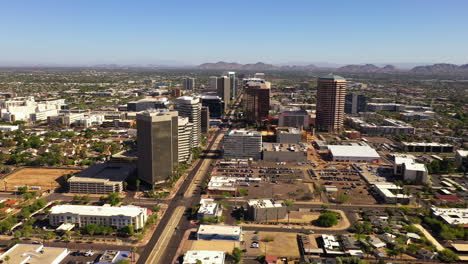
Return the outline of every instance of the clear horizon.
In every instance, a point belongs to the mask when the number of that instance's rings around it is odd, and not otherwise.
[[[447,2],[421,0],[381,2],[367,0],[359,1],[336,1],[329,3],[306,1],[287,2],[281,1],[249,1],[241,0],[232,5],[221,5],[216,1],[180,1],[176,2],[160,1],[97,1],[65,2],[61,1],[42,1],[10,2],[4,6],[0,22],[3,26],[0,31],[4,37],[0,43],[0,66],[62,65],[66,66],[95,65],[99,64],[138,65],[156,64],[172,66],[181,65],[197,65],[202,63],[223,61],[240,63],[299,64],[364,64],[423,65],[437,63],[468,64],[468,35],[466,29],[468,25],[468,2],[460,0]]]

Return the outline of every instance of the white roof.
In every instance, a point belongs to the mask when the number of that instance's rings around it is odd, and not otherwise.
[[[405,163],[405,168],[406,170],[417,171],[426,171],[426,167],[425,164],[419,163]]]
[[[457,150],[457,152],[456,150],[457,154],[461,156],[462,157],[468,156],[468,150]]]
[[[250,206],[262,208],[270,208],[281,207],[285,206],[281,203],[278,203],[271,199],[263,199],[255,200],[253,199],[248,201],[248,205]]]
[[[241,234],[241,227],[239,226],[219,225],[200,225],[199,229],[198,230],[198,234],[217,234],[230,235],[234,235],[236,236]]]
[[[103,216],[116,216],[121,215],[133,217],[140,215],[142,213],[146,213],[144,212],[148,209],[144,208],[130,205],[126,206],[115,207],[107,206],[99,206],[77,205],[57,205],[52,207],[50,213],[53,214],[64,214],[66,213],[82,215]]]
[[[431,207],[432,211],[435,216],[440,216],[443,220],[449,224],[456,225],[468,225],[468,208],[443,208]]]
[[[218,204],[214,202],[214,199],[201,199],[200,203],[200,207],[198,211],[198,213],[203,214],[214,214],[216,211],[217,206],[218,208]]]
[[[391,190],[401,190],[402,188],[396,185],[392,184],[375,184],[374,186],[378,189],[379,189],[381,193],[383,193],[386,197],[391,198],[409,198],[412,196],[410,195],[400,194],[396,194],[390,191]]]
[[[379,154],[372,148],[368,146],[360,146],[340,145],[329,145],[327,146],[331,153],[334,157],[338,157],[342,156],[347,157],[364,157],[373,158],[377,159],[380,158]]]
[[[187,251],[184,257],[184,259],[183,264],[196,264],[198,260],[202,261],[202,264],[224,264],[225,254],[223,251],[200,250],[193,250],[191,251]]]

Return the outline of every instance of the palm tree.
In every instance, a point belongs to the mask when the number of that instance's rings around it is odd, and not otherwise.
[[[265,256],[267,256],[267,244],[270,242],[274,241],[274,237],[270,236],[265,236],[267,237],[263,237],[261,241],[265,243]]]

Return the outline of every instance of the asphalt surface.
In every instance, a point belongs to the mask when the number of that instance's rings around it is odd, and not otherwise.
[[[210,143],[206,151],[197,164],[190,172],[188,176],[181,186],[173,199],[169,202],[168,207],[163,217],[159,223],[150,240],[145,247],[136,264],[143,264],[147,263],[149,257],[155,246],[163,233],[166,226],[170,225],[171,221],[179,221],[169,242],[165,248],[165,251],[160,258],[161,259],[160,263],[171,263],[177,252],[178,247],[186,230],[190,228],[190,222],[188,218],[173,219],[172,217],[177,207],[182,206],[190,208],[201,200],[201,193],[198,189],[192,197],[183,198],[184,193],[187,191],[195,176],[203,163],[204,160],[211,160],[210,163],[218,157],[208,156],[209,152],[223,130],[219,130]],[[203,180],[208,176],[204,175]]]

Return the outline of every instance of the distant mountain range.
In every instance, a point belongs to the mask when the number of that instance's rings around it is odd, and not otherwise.
[[[278,70],[287,71],[308,71],[333,70],[334,72],[353,73],[389,73],[404,72],[420,74],[468,74],[468,64],[461,65],[449,64],[444,63],[414,67],[411,69],[399,69],[392,65],[386,65],[382,67],[379,67],[373,64],[355,65],[348,65],[336,68],[328,67],[319,67],[311,64],[309,65],[284,65],[280,66],[271,64],[267,64],[262,62],[258,62],[254,64],[244,64],[225,62],[220,61],[215,63],[206,63],[196,66],[197,69],[204,70],[225,70],[248,71],[274,71]]]

